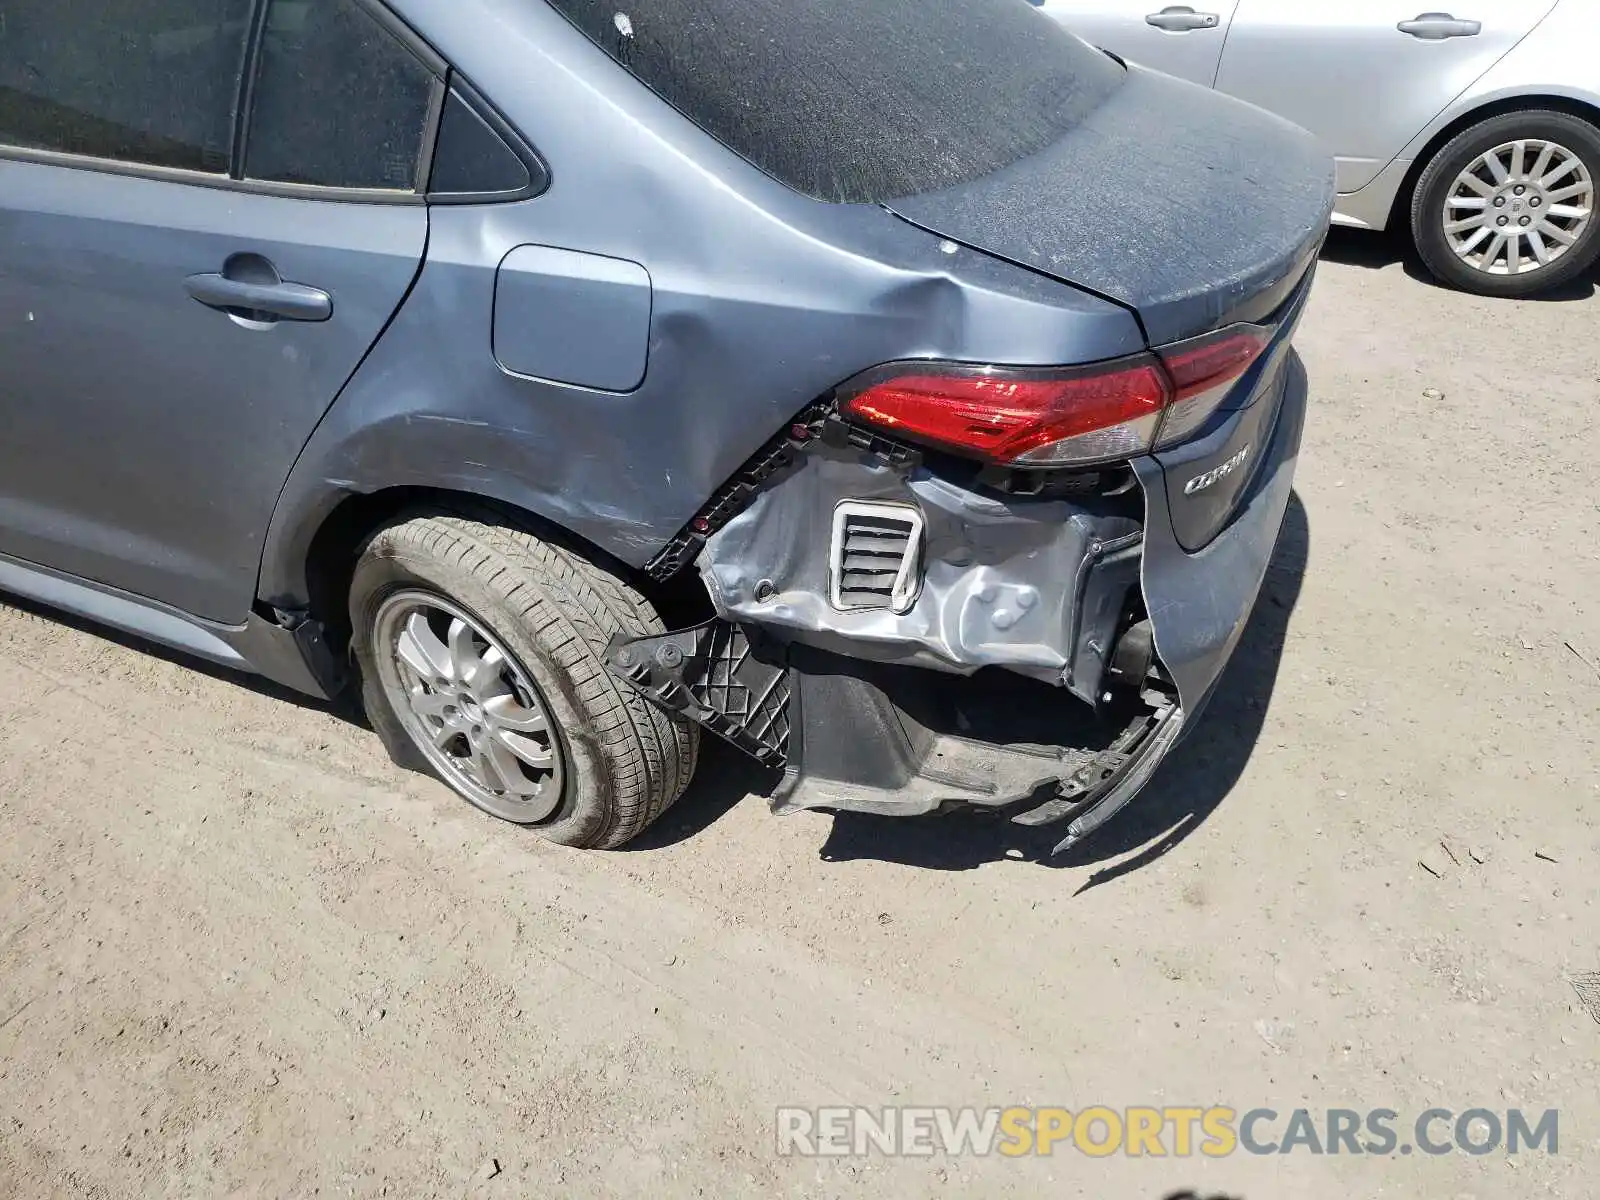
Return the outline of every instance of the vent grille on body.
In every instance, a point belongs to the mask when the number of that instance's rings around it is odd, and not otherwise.
[[[918,509],[900,504],[845,501],[836,508],[831,549],[832,604],[840,610],[884,609],[903,614],[911,608],[920,586],[920,558],[924,521]]]

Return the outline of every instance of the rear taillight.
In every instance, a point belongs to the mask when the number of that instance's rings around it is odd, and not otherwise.
[[[1064,372],[994,368],[926,367],[894,369],[845,400],[845,414],[914,440],[995,463],[1052,466],[1128,457],[1149,449],[1168,398],[1168,385],[1157,361],[1142,355],[1090,371]]]
[[[1249,369],[1268,344],[1269,332],[1256,327],[1236,326],[1217,334],[1164,348],[1159,354],[1174,388],[1156,443],[1158,449],[1180,443],[1206,422],[1230,392],[1235,381]]]
[[[1266,341],[1258,331],[1240,329],[1174,348],[1173,358],[1142,355],[1084,368],[1058,369],[1012,368],[910,363],[880,368],[856,380],[842,392],[845,415],[921,443],[991,462],[1022,467],[1078,466],[1125,459],[1169,443],[1168,428],[1174,412],[1182,412],[1185,433],[1198,427],[1260,352]]]

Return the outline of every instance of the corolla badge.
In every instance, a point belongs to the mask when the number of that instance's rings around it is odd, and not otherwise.
[[[1184,488],[1184,494],[1191,495],[1203,491],[1234,472],[1245,462],[1251,452],[1252,446],[1247,444],[1244,448],[1218,466],[1188,481]]]

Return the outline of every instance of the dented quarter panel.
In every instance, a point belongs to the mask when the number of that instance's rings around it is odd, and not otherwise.
[[[1113,360],[1216,324],[1247,300],[1276,307],[1320,235],[1327,204],[1325,170],[1302,154],[1298,136],[1268,116],[1136,72],[1082,136],[921,209],[822,203],[784,187],[694,127],[548,7],[519,0],[405,0],[405,17],[523,132],[550,168],[550,188],[527,202],[430,208],[427,256],[410,297],[312,436],[285,484],[268,537],[257,594],[288,611],[306,605],[308,548],[323,520],[345,497],[403,486],[450,489],[514,505],[570,531],[631,567],[646,565],[774,433],[844,381],[879,363],[923,359],[1030,367]],[[999,666],[1094,697],[1142,544],[1142,580],[1158,643],[1191,714],[1210,687],[1250,609],[1287,498],[1289,459],[1260,469],[1250,504],[1202,554],[1188,555],[1175,539],[1159,463],[1134,463],[1145,498],[1143,530],[1136,507],[982,494],[925,469],[900,470],[854,448],[816,444],[708,541],[697,564],[722,616],[822,650],[962,674]],[[595,388],[514,371],[520,348],[493,342],[496,271],[521,246],[637,264],[651,291],[643,379],[574,371]],[[914,502],[928,521],[921,594],[908,612],[838,612],[829,605],[829,537],[834,506],[844,498]],[[1203,228],[1165,210],[1154,227],[1136,219],[1146,201],[1200,208],[1191,187],[1204,183],[1211,197]],[[1277,162],[1259,152],[1280,143],[1294,152]],[[1155,107],[1143,118],[1130,111],[1142,93]],[[593,365],[595,347],[571,347],[575,358]],[[1241,168],[1231,183],[1210,178],[1223,167]],[[1217,130],[1204,116],[1220,104]]]

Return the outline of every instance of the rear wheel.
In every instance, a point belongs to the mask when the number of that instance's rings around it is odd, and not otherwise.
[[[607,671],[602,656],[613,635],[644,636],[665,631],[646,599],[619,578],[579,555],[491,518],[449,513],[419,515],[382,530],[368,542],[355,569],[350,596],[352,642],[369,719],[398,764],[433,774],[478,808],[565,845],[614,848],[636,836],[678,799],[695,769],[698,730],[651,705]]]
[[[1595,221],[1595,188],[1600,175],[1600,130],[1582,119],[1556,111],[1538,110],[1498,115],[1468,129],[1447,143],[1427,165],[1414,192],[1411,216],[1413,235],[1424,263],[1441,281],[1474,293],[1502,297],[1524,297],[1571,281],[1591,267],[1600,253],[1600,222]]]

